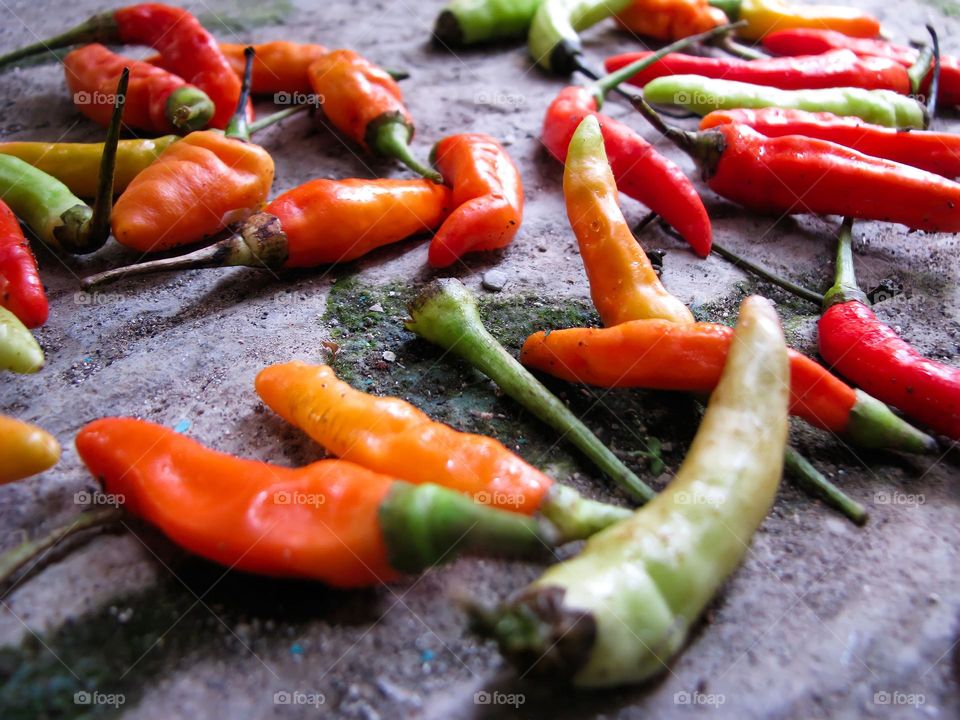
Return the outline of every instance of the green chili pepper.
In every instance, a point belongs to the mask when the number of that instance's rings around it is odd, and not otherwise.
[[[490,378],[507,394],[544,422],[557,430],[632,497],[646,502],[655,496],[655,492],[631,471],[561,402],[511,355],[497,341],[484,327],[474,298],[463,284],[455,279],[441,279],[433,282],[408,305],[411,319],[407,321],[406,328],[427,340],[457,354]]]
[[[44,353],[28,328],[11,312],[0,304],[0,370],[8,370],[19,373],[30,373],[38,371],[44,365]]]
[[[440,13],[437,18],[434,30],[434,38],[439,44],[449,47],[457,47],[496,40],[502,40],[523,36],[528,30],[538,8],[543,0],[451,0]]]
[[[110,234],[110,217],[113,199],[113,188],[122,113],[130,71],[124,68],[118,83],[115,105],[101,156],[96,201],[92,209],[62,182],[12,155],[0,154],[0,195],[13,211],[34,233],[45,244],[76,254],[90,253],[103,246]]]
[[[549,568],[543,576],[495,611],[472,607],[476,629],[497,638],[502,652],[522,667],[563,672],[580,686],[609,686],[642,681],[667,669],[664,663],[682,648],[698,616],[747,552],[749,540],[774,502],[782,471],[787,438],[789,373],[786,346],[777,316],[770,302],[755,296],[744,301],[725,369],[688,454],[674,480],[658,497],[626,519],[590,538],[579,556]]]
[[[825,111],[836,115],[860,117],[868,122],[889,127],[924,128],[928,122],[928,114],[923,105],[913,98],[887,90],[869,90],[849,87],[791,91],[739,82],[692,75],[675,75],[656,78],[644,87],[644,96],[649,102],[681,106],[701,115],[722,109],[777,107],[818,112]]]
[[[627,8],[633,0],[544,0],[537,9],[528,36],[528,49],[531,56],[543,69],[560,74],[568,75],[581,66],[582,45],[577,33]]]

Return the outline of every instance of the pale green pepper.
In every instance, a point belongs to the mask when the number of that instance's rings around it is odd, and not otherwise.
[[[28,328],[11,312],[0,304],[0,370],[7,370],[20,373],[30,373],[38,371],[44,365],[44,353]]]
[[[544,0],[537,10],[528,35],[528,49],[531,56],[540,67],[551,72],[567,75],[581,67],[582,47],[578,33],[627,8],[633,0]]]
[[[452,48],[486,42],[522,37],[528,30],[542,0],[451,0],[438,15],[434,30],[434,38],[441,45]]]

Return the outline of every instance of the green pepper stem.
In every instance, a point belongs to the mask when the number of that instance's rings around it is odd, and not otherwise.
[[[762,278],[774,284],[799,298],[804,299],[819,306],[823,305],[824,299],[822,295],[790,281],[757,264],[738,255],[726,248],[714,242],[711,247],[721,256],[736,266]]]
[[[95,201],[91,218],[86,228],[83,245],[95,250],[102,246],[110,235],[110,225],[113,203],[115,171],[121,126],[130,73],[129,68],[124,67],[118,82],[113,110],[102,152]]]
[[[554,484],[550,489],[539,509],[540,513],[557,528],[562,542],[584,539],[609,526],[630,517],[633,513],[629,509],[584,498],[578,491],[566,485]]]
[[[19,546],[0,555],[0,585],[5,585],[15,573],[30,561],[66,539],[91,529],[105,527],[118,523],[123,517],[123,512],[115,507],[103,510],[83,513],[69,525],[58,528],[44,536],[31,540],[27,540]]]
[[[84,278],[81,282],[81,287],[87,289],[108,284],[124,278],[156,273],[205,268],[239,266],[274,269],[282,268],[288,256],[288,243],[279,219],[267,213],[258,213],[245,220],[239,230],[223,240],[185,255],[161,259],[113,269]]]
[[[717,37],[729,35],[732,30],[747,23],[742,22],[719,26],[704,32],[684,38],[665,46],[652,54],[627,65],[614,72],[595,80],[592,84],[599,105],[609,92],[669,54],[683,50],[698,42],[709,40]]]
[[[276,123],[301,112],[310,109],[310,105],[298,105],[293,107],[276,112],[249,124],[249,134],[252,135]]]
[[[930,71],[934,60],[934,51],[933,47],[929,45],[925,45],[921,49],[916,61],[907,70],[907,74],[910,82],[911,94],[918,95],[922,88],[922,84],[927,75]]]
[[[409,71],[404,70],[400,70],[388,68],[383,68],[384,71],[394,80],[399,82],[404,80],[409,79],[410,75]]]
[[[734,21],[739,19],[742,2],[739,0],[708,0],[708,4],[713,7],[717,8],[724,12],[731,21]]]
[[[383,156],[395,158],[412,170],[425,178],[438,183],[443,183],[443,178],[438,172],[421,163],[414,157],[408,144],[412,134],[410,126],[400,119],[390,118],[373,128],[372,141],[368,143],[375,152]]]
[[[406,328],[427,340],[457,354],[490,378],[508,395],[544,422],[558,431],[624,490],[636,499],[646,503],[655,496],[655,492],[631,471],[562,403],[494,339],[483,325],[475,300],[465,286],[456,279],[439,279],[430,284],[408,305],[411,319],[406,322]]]
[[[855,275],[852,245],[852,231],[854,219],[850,217],[845,217],[839,229],[835,265],[835,283],[827,292],[822,301],[822,307],[824,311],[833,305],[853,300],[869,304],[866,296],[858,286]]]
[[[940,49],[938,35],[935,29],[927,23],[926,28],[931,37],[933,52],[933,73],[928,92],[926,107],[928,114],[928,120],[931,124],[936,112],[942,68]]]
[[[821,499],[828,505],[842,513],[858,526],[864,525],[868,518],[868,513],[865,507],[848,496],[839,488],[820,473],[809,461],[793,448],[788,445],[785,455],[785,470],[805,492]]]
[[[192,85],[184,85],[174,90],[169,96],[166,106],[166,115],[173,126],[184,133],[188,133],[206,127],[213,115],[215,110],[214,105],[206,93]]]
[[[855,389],[856,400],[850,412],[844,434],[855,444],[867,448],[899,451],[916,454],[930,454],[938,451],[938,446],[935,439],[911,425],[897,415],[885,404],[860,390]]]
[[[481,505],[459,492],[430,483],[417,485],[397,480],[379,507],[379,522],[391,567],[401,572],[414,573],[453,558],[460,553],[503,555],[517,557],[544,558],[557,539],[555,531],[547,524],[541,524],[527,516]]]
[[[86,44],[99,42],[107,44],[118,40],[117,33],[118,27],[113,11],[107,11],[93,16],[79,25],[60,34],[0,56],[0,68],[3,68],[21,59],[59,48],[80,44]]]
[[[769,55],[752,47],[747,46],[735,41],[730,35],[723,35],[714,42],[712,44],[727,53],[735,57],[747,60],[757,60],[769,58]]]
[[[247,120],[247,106],[249,101],[255,52],[254,47],[248,46],[244,49],[245,66],[240,95],[236,109],[225,130],[225,136],[238,139],[246,142],[250,142],[250,131]]]

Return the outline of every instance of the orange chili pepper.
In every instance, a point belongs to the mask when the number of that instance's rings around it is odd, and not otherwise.
[[[338,587],[366,586],[394,580],[403,572],[419,570],[442,560],[454,547],[524,555],[538,554],[549,537],[531,518],[480,506],[456,492],[430,485],[412,486],[342,460],[322,460],[297,470],[217,453],[168,428],[131,418],[105,418],[86,425],[76,437],[77,450],[87,467],[130,512],[157,526],[174,542],[193,553],[235,569],[272,576],[316,579]]]
[[[467,252],[492,250],[508,246],[521,226],[524,197],[522,181],[519,171],[507,152],[495,139],[487,135],[471,133],[450,136],[438,142],[432,150],[432,161],[453,189],[452,199],[455,210],[435,234],[429,250],[429,263],[436,268],[448,266]]]
[[[408,145],[414,134],[414,125],[410,114],[403,102],[402,93],[398,84],[387,72],[352,50],[334,50],[316,60],[308,69],[312,89],[319,97],[325,115],[338,130],[367,150],[383,156],[397,159],[415,172],[436,182],[442,182],[440,175],[415,159]]]
[[[63,61],[67,85],[78,110],[93,121],[107,127],[113,114],[115,89],[124,66],[130,69],[128,90],[124,105],[122,118],[125,125],[146,132],[165,133],[175,130],[192,130],[205,127],[213,116],[214,106],[205,93],[176,75],[146,62],[133,60],[114,53],[101,44],[91,44],[70,52]]]
[[[627,8],[616,15],[619,24],[633,33],[664,41],[676,40],[700,33],[727,23],[727,17],[722,10],[710,6],[707,0],[634,0]]]
[[[708,392],[713,390],[721,375],[734,330],[726,326],[702,322],[681,325],[662,320],[636,320],[605,329],[579,328],[535,333],[525,341],[520,358],[523,364],[566,380],[604,387],[642,387],[651,389]],[[791,380],[791,413],[820,428],[843,434],[865,446],[920,452],[928,452],[934,441],[896,416],[882,403],[842,382],[823,367],[796,351],[790,350]]]
[[[249,93],[248,81],[242,93],[236,114],[225,132],[214,130],[197,131],[168,146],[155,161],[134,178],[116,201],[111,219],[114,237],[122,244],[144,252],[159,251],[191,243],[218,232],[233,222],[260,208],[266,200],[274,177],[274,164],[269,152],[250,142],[245,110]]]

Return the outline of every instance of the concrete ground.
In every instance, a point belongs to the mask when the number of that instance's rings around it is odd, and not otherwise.
[[[956,448],[930,459],[861,452],[797,423],[793,438],[815,464],[871,509],[870,524],[860,529],[787,483],[742,566],[713,603],[701,627],[661,681],[646,687],[587,693],[517,677],[491,645],[471,637],[450,593],[464,591],[489,602],[506,596],[542,572],[538,564],[466,559],[386,587],[348,593],[309,583],[276,582],[229,572],[187,556],[151,529],[135,523],[54,552],[40,569],[0,592],[0,711],[4,718],[105,717],[118,712],[136,718],[398,717],[951,718],[960,714],[960,515]],[[417,238],[349,265],[275,278],[249,269],[197,271],[124,282],[92,295],[78,294],[77,277],[138,259],[114,243],[87,259],[38,254],[53,313],[38,334],[49,363],[37,376],[5,376],[0,387],[0,410],[45,426],[65,445],[58,467],[23,483],[0,488],[0,548],[67,523],[79,512],[75,494],[95,487],[71,445],[83,423],[106,415],[133,415],[176,427],[221,450],[293,466],[321,457],[321,449],[264,409],[253,391],[253,375],[266,364],[296,358],[318,361],[325,339],[339,343],[338,370],[361,388],[404,396],[457,427],[501,437],[532,462],[596,497],[624,502],[593,470],[482,378],[401,329],[403,302],[434,274],[425,265],[427,241]],[[528,200],[524,229],[506,252],[469,259],[452,272],[482,295],[489,325],[513,351],[532,329],[593,323],[583,271],[561,201],[560,170],[536,140],[545,106],[564,82],[534,71],[520,46],[448,54],[429,47],[429,29],[441,3],[398,0],[263,5],[215,1],[188,3],[219,36],[244,42],[284,38],[351,47],[390,67],[411,71],[402,87],[418,126],[418,153],[447,133],[489,132],[505,142],[523,172]],[[860,284],[871,288],[886,278],[902,284],[905,293],[878,305],[877,312],[928,354],[957,364],[960,348],[958,239],[865,222],[857,227]],[[661,393],[602,392],[550,383],[639,473],[659,486],[676,470],[695,429],[695,408],[684,398]],[[704,191],[719,241],[820,291],[828,287],[837,218],[770,219],[745,212]],[[716,256],[701,261],[672,238],[653,230],[643,240],[648,247],[666,249],[664,282],[702,317],[731,323],[743,294],[759,290],[777,300],[792,344],[813,353],[816,309],[741,274]],[[2,139],[97,140],[102,132],[73,111],[58,66],[49,64],[2,74]],[[277,159],[276,193],[314,177],[405,175],[399,166],[363,157],[314,118],[297,117],[257,138]],[[85,0],[65,5],[9,0],[0,3],[0,50],[52,34],[108,6]],[[951,0],[888,3],[846,0],[879,12],[898,39],[918,37],[926,20],[937,25],[946,50],[957,52],[960,6]],[[606,25],[586,34],[591,57],[638,45]],[[667,470],[655,479],[635,451],[652,438],[661,440]],[[499,295],[480,289],[480,277],[495,265],[508,276]],[[641,120],[613,101],[608,108],[654,139]],[[637,222],[646,209],[625,199],[625,214]],[[658,146],[692,172],[692,164],[657,139]],[[939,121],[940,128],[960,130],[955,114]],[[85,691],[100,704],[74,702]]]

